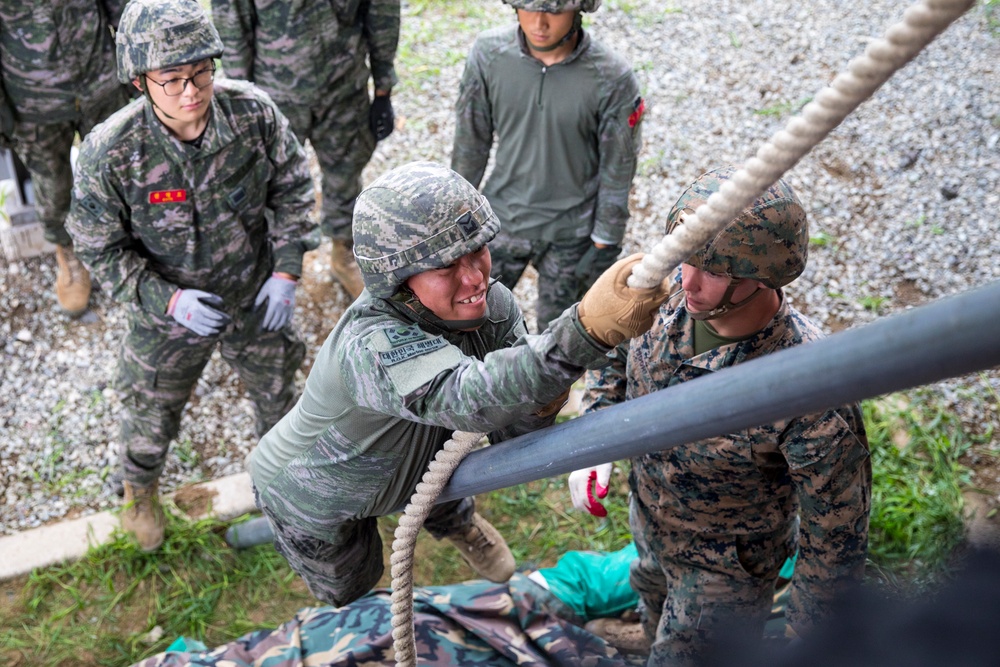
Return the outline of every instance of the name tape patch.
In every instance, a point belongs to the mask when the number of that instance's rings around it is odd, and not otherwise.
[[[380,361],[383,366],[391,366],[440,349],[448,346],[448,343],[441,337],[421,340],[417,342],[406,344],[385,352],[379,352],[379,357]]]
[[[175,190],[153,191],[149,193],[149,204],[162,204],[182,202],[186,201],[186,190],[181,189]]]

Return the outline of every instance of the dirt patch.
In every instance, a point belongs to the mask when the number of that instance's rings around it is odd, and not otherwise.
[[[929,300],[917,286],[914,280],[905,279],[896,283],[893,288],[895,301],[900,305],[904,307],[918,306]]]
[[[213,501],[218,495],[218,491],[199,485],[194,485],[181,488],[176,491],[173,496],[174,502],[180,510],[190,517],[198,517],[205,516],[210,511]]]

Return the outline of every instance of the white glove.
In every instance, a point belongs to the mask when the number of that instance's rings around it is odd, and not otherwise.
[[[568,482],[573,504],[577,509],[584,510],[597,517],[603,517],[607,515],[606,508],[595,498],[604,499],[608,493],[613,463],[606,463],[595,467],[578,470],[569,475]],[[596,487],[596,497],[594,491],[591,486]]]

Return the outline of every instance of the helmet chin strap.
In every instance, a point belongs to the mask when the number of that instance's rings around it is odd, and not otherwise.
[[[688,310],[688,314],[695,320],[707,321],[717,319],[722,316],[746,305],[766,290],[759,286],[747,297],[735,304],[731,302],[732,295],[742,280],[741,278],[732,277],[725,293],[717,306],[710,311],[694,312]]]
[[[152,98],[147,84],[146,83],[146,75],[142,74],[139,78],[140,84],[140,89],[142,90],[143,94],[153,107],[169,119],[174,120],[180,120],[169,115],[163,108],[156,104]]]
[[[556,43],[548,47],[543,47],[537,46],[530,42],[522,29],[521,33],[527,43],[532,50],[543,53],[553,51],[563,46],[568,41],[573,38],[582,26],[582,19],[581,14],[578,10],[576,14],[572,25],[568,32]]]
[[[459,332],[477,329],[487,322],[490,314],[488,301],[483,315],[479,318],[467,320],[444,320],[436,315],[420,301],[413,292],[403,284],[394,296],[387,300],[390,304],[405,306],[410,314],[415,316],[418,321],[449,332]],[[487,298],[493,281],[489,281],[485,297]]]

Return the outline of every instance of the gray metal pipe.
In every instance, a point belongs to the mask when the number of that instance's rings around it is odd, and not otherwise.
[[[797,347],[776,353],[661,391],[475,452],[463,459],[438,500],[453,500],[570,472],[577,469],[675,447],[679,445],[969,373],[1000,366],[1000,281],[956,295]]]

